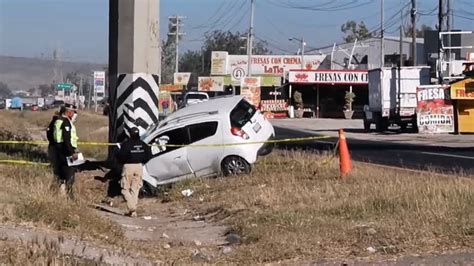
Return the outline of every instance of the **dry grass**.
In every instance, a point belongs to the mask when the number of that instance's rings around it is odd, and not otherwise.
[[[47,111],[34,112],[28,111],[0,111],[0,139],[5,140],[46,140],[45,131],[53,115],[54,109]],[[85,111],[79,113],[79,117],[76,124],[78,133],[79,141],[92,142],[108,142],[108,118],[98,113]],[[78,148],[88,157],[92,157],[99,160],[106,158],[107,152],[107,148],[102,146],[82,146]],[[24,149],[24,145],[10,145],[18,149]]]
[[[0,261],[7,265],[49,265],[53,266],[58,265],[73,265],[77,266],[82,265],[99,265],[101,264],[91,261],[67,256],[60,254],[58,246],[53,243],[42,242],[37,240],[26,243],[22,243],[7,241],[0,241]]]
[[[121,241],[123,237],[119,226],[99,216],[90,206],[90,202],[83,196],[84,192],[80,191],[77,194],[76,200],[70,200],[60,195],[57,190],[52,176],[47,168],[41,167],[22,166],[20,167],[16,166],[2,165],[0,169],[2,173],[0,176],[0,181],[2,185],[0,188],[0,206],[2,206],[0,216],[3,223],[9,223],[16,224],[20,223],[33,224],[37,227],[58,231],[78,236],[84,239],[95,240],[105,243],[112,244]]]
[[[244,243],[232,255],[222,258],[224,262],[255,263],[322,258],[359,258],[369,256],[368,247],[376,248],[376,256],[385,256],[459,249],[468,249],[474,247],[474,179],[459,177],[443,177],[428,173],[424,174],[393,170],[365,165],[357,165],[357,170],[346,180],[339,179],[337,165],[320,156],[301,152],[280,152],[270,156],[258,164],[251,175],[237,178],[222,178],[189,182],[178,185],[171,191],[173,199],[183,199],[179,195],[179,189],[192,187],[196,192],[195,197],[181,201],[201,214],[216,213],[214,220],[230,225],[244,237]]]
[[[309,153],[284,151],[274,153],[260,161],[255,167],[251,175],[239,177],[194,180],[176,184],[170,192],[170,199],[202,215],[209,214],[215,222],[227,224],[243,237],[242,245],[234,247],[230,254],[216,256],[213,262],[250,264],[283,261],[301,261],[322,258],[337,259],[397,256],[407,254],[437,252],[449,250],[472,250],[474,246],[474,178],[461,176],[440,176],[433,173],[420,173],[385,168],[364,164],[356,164],[356,169],[347,180],[338,179],[338,165],[326,156]],[[191,256],[186,246],[165,250],[155,243],[143,243],[139,245],[125,241],[118,226],[98,216],[88,205],[105,195],[104,186],[91,183],[99,181],[81,179],[77,183],[78,201],[68,201],[58,196],[55,190],[51,189],[52,178],[47,168],[0,166],[0,204],[1,208],[0,219],[5,223],[29,223],[39,227],[56,230],[94,240],[121,245],[159,257],[166,261],[188,263]],[[0,112],[0,133],[8,137],[23,139],[32,138],[27,134],[20,134],[29,125],[46,126],[52,113],[26,113]],[[83,113],[78,122],[78,129],[81,140],[97,141],[106,140],[107,118],[94,114]],[[196,190],[193,197],[184,199],[179,192],[186,187]],[[105,154],[105,148],[89,149],[80,147],[90,155]],[[377,251],[372,255],[366,250],[370,246]]]

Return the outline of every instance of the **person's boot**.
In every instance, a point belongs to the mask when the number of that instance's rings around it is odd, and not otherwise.
[[[65,183],[61,183],[59,189],[59,193],[60,195],[65,197],[67,196],[67,192],[66,185]]]

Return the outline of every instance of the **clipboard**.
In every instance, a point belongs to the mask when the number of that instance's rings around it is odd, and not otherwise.
[[[85,161],[84,157],[82,153],[78,153],[78,158],[75,160],[72,159],[72,156],[66,157],[68,165],[69,166],[76,166],[81,165],[85,163]]]

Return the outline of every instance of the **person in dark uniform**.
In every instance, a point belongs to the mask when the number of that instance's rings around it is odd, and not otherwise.
[[[50,122],[46,131],[46,134],[48,142],[48,158],[52,167],[54,176],[57,178],[59,177],[59,164],[58,153],[55,145],[54,136],[54,129],[55,123],[57,119],[61,118],[65,111],[65,107],[61,106],[59,110],[54,114],[51,121]]]
[[[58,163],[60,187],[60,192],[64,194],[68,193],[71,198],[72,196],[75,172],[75,167],[68,165],[68,160],[74,161],[78,159],[79,152],[77,148],[78,140],[77,132],[74,123],[77,116],[77,109],[74,105],[66,104],[65,107],[65,111],[61,117],[55,121],[54,128],[54,140],[56,149],[58,153]]]
[[[142,181],[143,165],[150,160],[152,156],[151,147],[142,141],[140,139],[138,128],[134,127],[129,131],[130,138],[120,145],[120,149],[117,155],[118,162],[123,165],[122,177],[121,182],[122,194],[125,199],[129,211],[128,215],[134,217],[138,216],[136,212],[138,200],[139,192],[142,186]]]

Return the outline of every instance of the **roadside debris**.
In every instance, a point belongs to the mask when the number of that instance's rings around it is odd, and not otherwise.
[[[186,190],[182,190],[181,193],[184,197],[191,197],[193,195],[194,191],[190,189],[184,189]]]
[[[378,232],[376,230],[372,228],[368,228],[366,231],[366,234],[369,235],[374,235]]]
[[[372,247],[368,247],[366,250],[370,253],[375,253],[376,251],[376,249]]]
[[[203,221],[206,219],[202,216],[198,215],[193,217],[193,221]]]
[[[195,250],[192,255],[192,260],[195,262],[209,262],[210,260],[210,258],[206,255],[202,253],[198,250]]]
[[[232,252],[232,248],[227,246],[225,247],[223,247],[222,252],[224,254],[228,254]]]
[[[231,233],[226,236],[226,241],[228,241],[230,245],[236,245],[241,243],[241,237],[239,235]]]

